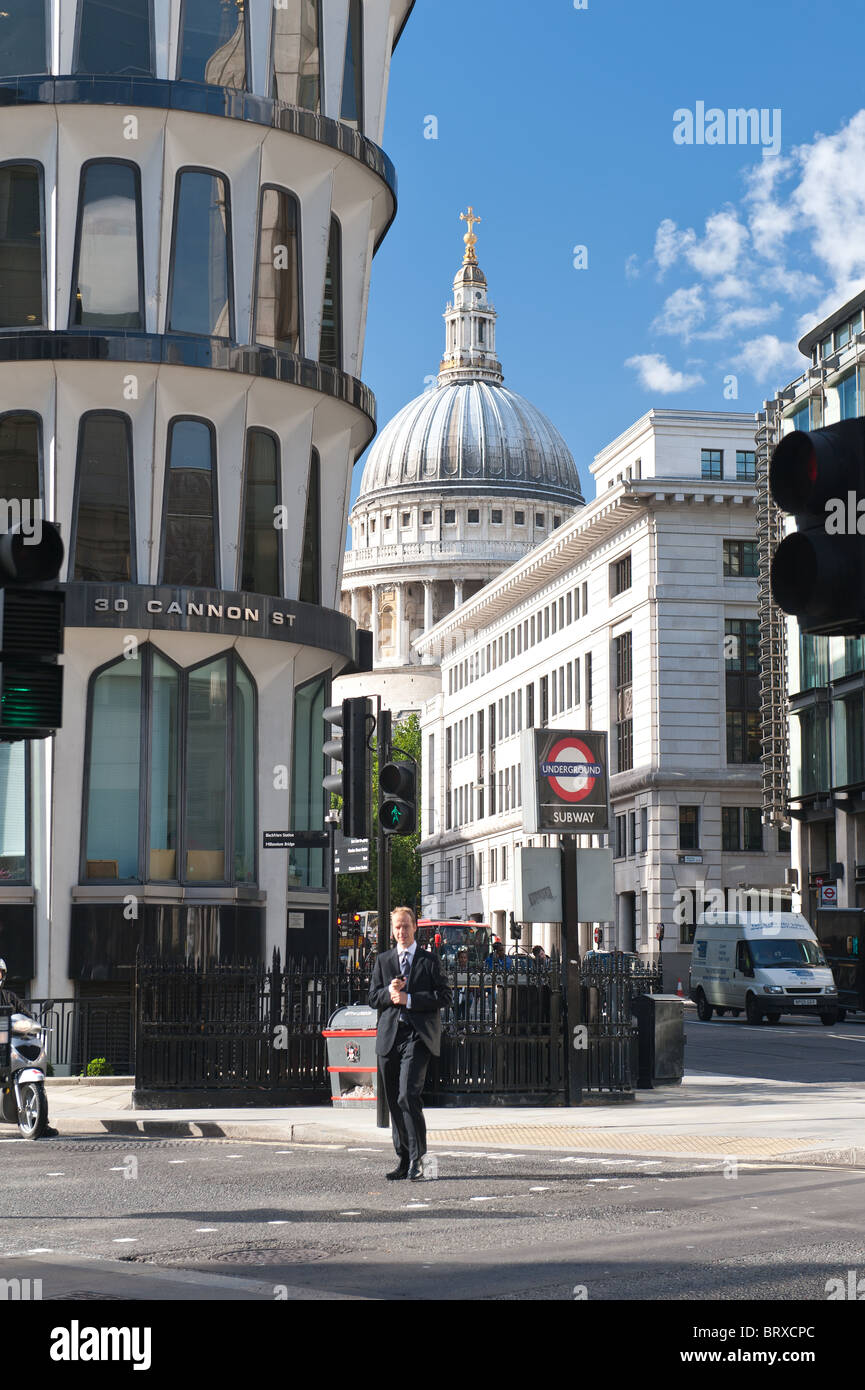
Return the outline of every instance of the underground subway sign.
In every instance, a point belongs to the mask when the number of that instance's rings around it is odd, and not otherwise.
[[[547,730],[523,730],[521,745],[524,829],[528,832],[587,833],[607,830],[609,825],[607,735],[605,731]]]

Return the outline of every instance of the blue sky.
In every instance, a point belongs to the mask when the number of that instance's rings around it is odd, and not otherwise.
[[[419,0],[394,58],[384,145],[399,171],[399,215],[375,260],[363,375],[378,397],[380,426],[423,389],[425,376],[436,371],[443,346],[442,314],[462,252],[460,213],[471,203],[480,215],[478,254],[499,313],[498,346],[507,384],[546,412],[568,440],[589,496],[593,455],[650,407],[754,410],[805,366],[794,345],[804,328],[865,284],[865,88],[861,72],[865,8],[840,0],[715,0],[587,0],[585,9],[557,0]],[[767,113],[753,143],[733,143],[726,113],[738,107]],[[696,113],[703,103],[705,143],[678,143],[689,132],[680,112]],[[424,139],[425,117],[437,117],[438,139]],[[573,268],[576,246],[587,247],[587,269]],[[724,396],[728,376],[737,377],[737,399]]]

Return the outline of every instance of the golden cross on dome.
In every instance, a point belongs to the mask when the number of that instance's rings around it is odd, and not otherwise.
[[[478,239],[474,232],[474,225],[483,220],[474,213],[474,207],[470,205],[467,213],[460,213],[460,220],[467,222],[469,229],[464,238],[466,249],[464,264],[477,263],[475,248]]]

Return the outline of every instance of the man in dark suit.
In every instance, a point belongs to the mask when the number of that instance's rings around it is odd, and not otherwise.
[[[397,943],[396,949],[380,953],[375,962],[369,996],[369,1005],[379,1010],[376,1044],[380,1071],[391,1117],[393,1141],[399,1166],[386,1175],[390,1180],[423,1179],[423,1157],[426,1151],[426,1131],[421,1096],[430,1057],[440,1055],[441,1026],[440,1009],[450,1004],[451,996],[438,955],[418,950],[415,939],[417,927],[413,910],[400,906],[391,913],[391,929]]]

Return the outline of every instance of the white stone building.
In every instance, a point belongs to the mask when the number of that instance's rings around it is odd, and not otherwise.
[[[654,954],[656,926],[664,924],[663,952],[668,979],[686,971],[692,928],[687,920],[710,891],[783,887],[788,857],[778,844],[778,831],[761,825],[753,416],[743,414],[652,410],[601,452],[592,464],[598,497],[416,642],[420,658],[442,663],[442,691],[423,708],[423,775],[422,904],[424,914],[491,921],[503,938],[513,901],[514,848],[533,841],[522,832],[519,732],[533,726],[609,730],[617,918],[603,944]],[[533,933],[549,949],[558,929],[550,925]],[[589,947],[589,927],[583,926],[581,949]]]
[[[360,627],[372,631],[374,676],[349,676],[339,683],[340,694],[381,694],[393,710],[414,708],[439,689],[439,671],[430,652],[413,649],[413,642],[550,534],[583,502],[576,466],[563,438],[547,418],[522,397],[505,387],[496,349],[496,310],[489,301],[487,281],[477,261],[475,225],[479,220],[471,209],[460,217],[469,223],[464,260],[453,281],[453,301],[446,306],[446,348],[434,386],[404,407],[379,434],[366,461],[359,496],[351,512],[352,544],[344,559],[343,609]]]

